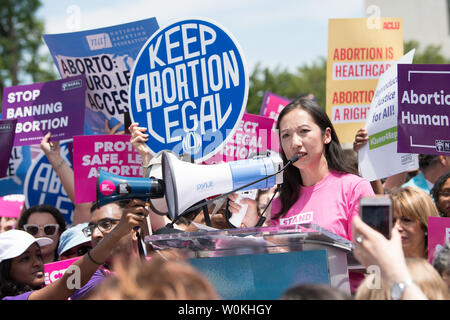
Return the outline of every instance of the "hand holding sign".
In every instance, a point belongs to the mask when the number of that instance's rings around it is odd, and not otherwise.
[[[180,21],[161,29],[150,38],[139,53],[131,76],[129,94],[131,117],[133,122],[138,122],[144,127],[148,128],[149,139],[147,143],[153,155],[162,150],[171,150],[176,154],[188,154],[197,161],[201,162],[216,153],[229,137],[233,135],[244,113],[248,92],[248,72],[240,48],[229,33],[211,21],[192,19]]]
[[[132,136],[130,140],[131,143],[137,152],[141,155],[142,159],[142,164],[144,165],[148,165],[152,157],[150,149],[147,145],[146,143],[148,140],[148,134],[146,134],[147,128],[137,126],[140,124],[136,123],[132,123],[129,127],[129,131],[131,132]]]
[[[360,128],[357,132],[355,136],[355,139],[353,145],[353,150],[356,152],[365,145],[367,144],[369,138],[367,130],[364,128]]]
[[[40,146],[41,149],[45,154],[51,163],[53,162],[51,161],[57,158],[61,158],[60,151],[60,146],[59,141],[50,142],[51,133],[49,131],[43,138],[41,141]]]

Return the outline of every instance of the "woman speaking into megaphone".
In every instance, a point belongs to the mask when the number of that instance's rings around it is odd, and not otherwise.
[[[274,199],[271,209],[270,226],[312,223],[320,226],[338,235],[350,240],[352,236],[352,219],[354,215],[358,214],[360,197],[375,194],[369,182],[359,176],[351,174],[352,168],[347,164],[335,130],[329,118],[323,109],[312,99],[302,97],[294,100],[281,111],[277,123],[280,137],[281,153],[284,164],[297,155],[299,159],[285,169],[279,197]],[[256,225],[259,219],[256,200],[244,199],[240,203],[248,205],[247,213],[243,221],[243,227],[252,227]],[[229,211],[236,214],[242,206],[234,202],[238,196],[232,193],[229,197]]]

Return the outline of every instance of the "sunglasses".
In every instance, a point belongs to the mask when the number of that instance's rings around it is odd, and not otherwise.
[[[120,220],[121,219],[117,219],[105,218],[103,219],[102,219],[96,223],[91,223],[86,227],[82,229],[82,231],[86,237],[91,237],[94,230],[97,226],[102,233],[103,234],[111,230]]]
[[[42,227],[38,225],[34,224],[25,224],[23,227],[25,231],[34,236],[36,236],[39,232],[39,230],[43,230],[46,236],[53,236],[58,230],[60,225],[56,224],[47,224]]]
[[[61,254],[61,256],[68,257],[70,258],[73,257],[81,256],[88,252],[88,251],[92,249],[92,246],[88,245],[84,245],[84,246],[73,248]]]

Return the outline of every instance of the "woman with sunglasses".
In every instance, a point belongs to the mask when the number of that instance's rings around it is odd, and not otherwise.
[[[58,249],[59,260],[64,260],[73,258],[78,257],[83,255],[92,248],[91,241],[91,236],[86,236],[82,229],[87,228],[88,224],[86,221],[86,223],[78,224],[69,228],[61,234]]]
[[[136,227],[143,227],[148,212],[139,208],[132,207],[123,211],[118,223],[95,247],[72,264],[70,272],[66,271],[63,276],[49,285],[45,286],[44,264],[41,249],[52,244],[52,240],[46,237],[36,238],[21,230],[11,230],[0,234],[0,300],[65,300],[72,296],[81,288],[86,285],[93,275],[111,254],[121,240],[128,235]]]
[[[43,247],[41,253],[43,258],[44,264],[54,262],[58,260],[58,254],[57,250],[59,242],[60,236],[66,229],[66,223],[64,217],[58,209],[51,205],[43,204],[31,207],[23,212],[17,223],[17,228],[27,232],[36,238],[47,237],[53,240],[53,243],[47,246]]]

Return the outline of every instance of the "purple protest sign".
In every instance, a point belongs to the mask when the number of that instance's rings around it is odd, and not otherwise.
[[[424,64],[420,65],[412,64],[398,64],[398,146],[397,151],[400,153],[410,153],[444,155],[450,155],[450,69],[450,65],[436,65]]]
[[[238,128],[233,136],[226,144],[219,153],[216,154],[204,162],[206,164],[234,161],[247,159],[250,155],[259,153],[268,150],[279,152],[279,137],[273,129],[274,120],[270,118],[247,113],[245,113]]]
[[[0,156],[0,178],[3,178],[7,176],[7,170],[9,166],[9,163],[14,141],[15,131],[17,120],[13,119],[11,120],[0,120],[0,144],[2,147],[2,152]]]
[[[446,217],[428,217],[428,254],[429,262],[431,263],[437,251],[439,251],[445,243],[450,242],[450,218]]]
[[[131,177],[142,177],[142,158],[131,144],[129,135],[92,135],[88,136],[75,136],[73,139],[73,160],[74,176],[77,177],[74,182],[75,196],[75,203],[91,202],[96,200],[96,192],[97,174],[99,169],[122,176]]]
[[[4,88],[2,111],[2,119],[17,119],[17,123],[15,133],[14,146],[22,146],[26,145],[39,144],[45,134],[51,131],[52,135],[52,139],[58,141],[72,138],[75,135],[80,135],[84,133],[85,93],[86,85],[84,75],[59,80],[28,85],[23,85]]]
[[[278,117],[281,111],[286,105],[290,103],[289,99],[272,93],[267,91],[265,94],[261,108],[260,113],[260,115],[270,118],[274,120],[274,126],[275,126],[278,119]]]

